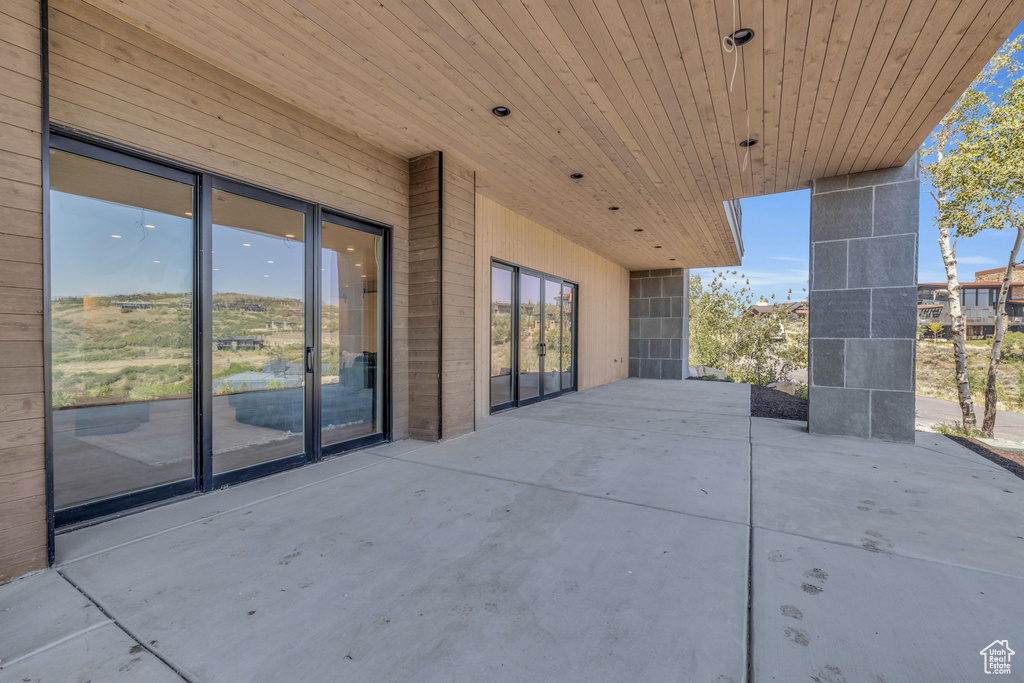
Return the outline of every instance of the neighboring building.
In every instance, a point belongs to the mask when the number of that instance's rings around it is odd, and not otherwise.
[[[793,302],[778,304],[769,304],[762,300],[748,309],[748,314],[753,315],[769,315],[780,311],[785,311],[789,320],[804,319],[808,317],[809,309],[807,302]]]
[[[968,339],[987,339],[994,335],[998,296],[1005,268],[975,272],[975,281],[960,283],[960,302],[965,318],[966,334]],[[920,283],[918,287],[918,322],[926,330],[923,335],[930,338],[934,336],[949,338],[952,322],[949,313],[949,295],[947,283]],[[1016,266],[1010,281],[1021,285],[1011,284],[1005,307],[1007,318],[1007,331],[1024,331],[1024,266]],[[928,326],[937,322],[943,326],[943,331],[937,335],[927,330]]]
[[[1024,4],[1002,0],[931,0],[925,13],[911,0],[885,0],[856,15],[822,12],[808,0],[744,9],[744,29],[724,27],[728,3],[703,0],[659,2],[445,2],[344,3],[327,0],[269,3],[234,0],[5,0],[0,9],[3,87],[0,126],[0,582],[52,563],[55,529],[174,497],[204,492],[380,443],[411,438],[436,441],[472,432],[488,414],[630,377],[682,381],[688,372],[688,269],[740,265],[743,254],[740,198],[811,188],[809,244],[784,247],[809,252],[810,432],[905,442],[914,441],[913,351],[920,184],[916,150],[1024,15]],[[217,395],[213,370],[241,374],[240,347],[261,358],[288,358],[303,386],[267,379],[261,391]],[[122,314],[106,301],[150,301],[140,291],[192,304]],[[245,339],[254,324],[283,318],[302,322],[286,333]],[[919,40],[905,15],[939,22]],[[721,50],[730,34],[750,42]],[[157,458],[137,458],[138,443]]]
[[[264,349],[264,341],[258,337],[250,336],[242,336],[240,337],[225,337],[216,339],[216,347],[218,351],[235,350],[240,350],[251,351]]]

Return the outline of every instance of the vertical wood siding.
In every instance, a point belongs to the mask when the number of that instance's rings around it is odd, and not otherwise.
[[[476,327],[477,342],[476,368],[476,413],[479,418],[489,413],[490,265],[491,259],[496,258],[574,281],[579,284],[578,386],[582,389],[626,378],[628,374],[628,319],[629,271],[482,195],[476,194]]]

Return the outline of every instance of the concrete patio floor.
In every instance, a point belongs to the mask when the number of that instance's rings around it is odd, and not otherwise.
[[[802,423],[749,417],[748,386],[721,383],[626,380],[488,418],[475,433],[442,444],[402,441],[57,536],[57,568],[0,587],[0,681],[199,681],[802,681],[825,683],[982,680],[982,648],[998,638],[1024,653],[1024,481],[940,435],[919,433],[916,447],[808,435]]]

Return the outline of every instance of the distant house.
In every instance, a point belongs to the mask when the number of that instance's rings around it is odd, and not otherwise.
[[[244,336],[242,337],[225,337],[216,339],[217,350],[221,351],[228,350],[261,350],[264,346],[264,340],[253,336]]]
[[[1005,268],[976,271],[974,281],[960,283],[960,303],[965,315],[966,333],[968,339],[986,339],[994,335],[996,311],[996,306]],[[949,338],[952,322],[949,313],[949,295],[947,283],[919,283],[918,288],[918,323],[925,327],[936,322],[943,325],[943,330],[938,336]],[[1013,272],[1005,308],[1007,316],[1007,329],[1011,331],[1024,331],[1024,266],[1017,266]]]
[[[794,302],[775,304],[769,304],[766,300],[761,300],[755,305],[750,307],[747,311],[747,315],[769,315],[779,311],[786,311],[788,319],[803,319],[807,317],[809,310],[807,302]]]

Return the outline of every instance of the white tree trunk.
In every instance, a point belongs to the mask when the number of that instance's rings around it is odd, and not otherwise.
[[[993,437],[994,428],[997,414],[997,372],[1001,357],[1001,346],[1004,338],[1006,326],[1006,318],[1005,305],[1012,277],[1024,236],[1024,226],[1018,228],[1014,245],[1011,251],[1000,289],[997,305],[993,343],[991,348],[985,395],[985,407],[982,431],[987,437]]]
[[[951,244],[949,228],[940,221],[940,236],[938,240],[947,276],[949,300],[949,314],[952,321],[951,325],[956,381],[959,401],[962,413],[962,427],[968,431],[975,431],[977,424],[968,379],[966,348],[966,333],[964,317],[960,299],[960,286],[958,278],[956,257]],[[940,193],[939,208],[941,213],[945,197]]]

